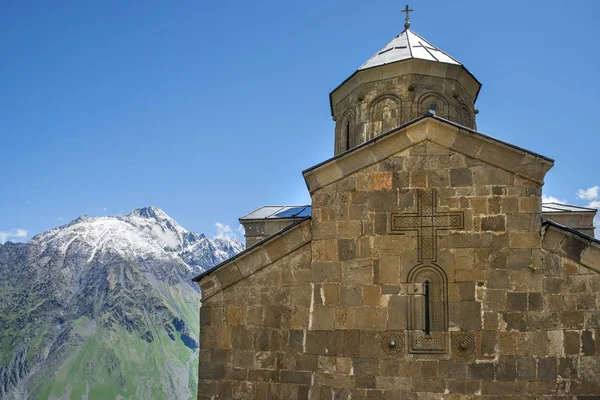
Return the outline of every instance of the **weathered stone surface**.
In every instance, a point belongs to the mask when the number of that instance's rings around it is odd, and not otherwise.
[[[472,123],[470,105],[461,116],[453,98],[473,102],[473,87],[461,87],[457,69],[432,72],[432,66],[410,62],[364,72],[365,81],[346,83],[335,96],[336,153],[372,139],[374,140],[304,173],[312,197],[313,217],[200,279],[204,296],[201,314],[200,366],[200,398],[376,399],[465,399],[576,398],[600,396],[600,247],[596,241],[541,221],[541,186],[552,161],[429,116],[386,135],[399,121],[418,116],[419,107],[435,103],[441,115]],[[415,86],[414,91],[396,93],[399,87]],[[452,80],[439,77],[454,73]]]

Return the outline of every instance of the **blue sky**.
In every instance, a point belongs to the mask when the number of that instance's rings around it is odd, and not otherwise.
[[[214,236],[217,222],[236,228],[238,217],[264,204],[301,204],[310,202],[301,171],[333,155],[333,126],[327,94],[403,28],[403,3],[387,0],[372,2],[350,0],[178,2],[142,1],[73,1],[0,3],[0,240],[23,240],[82,215],[114,215],[152,204],[161,208],[188,229]],[[412,30],[461,61],[484,84],[477,103],[479,131],[556,159],[555,167],[548,174],[543,194],[583,206],[598,201],[598,126],[597,122],[599,82],[596,38],[600,36],[600,2],[589,0],[576,2],[540,0],[514,3],[433,0],[413,2]]]

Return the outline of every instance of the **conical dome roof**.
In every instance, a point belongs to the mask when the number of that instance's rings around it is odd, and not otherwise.
[[[357,70],[363,70],[412,58],[457,65],[462,65],[460,62],[438,48],[431,44],[421,37],[407,28],[397,36],[366,62]]]

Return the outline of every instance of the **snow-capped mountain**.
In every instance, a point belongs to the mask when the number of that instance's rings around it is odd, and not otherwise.
[[[212,239],[185,229],[157,207],[145,207],[119,217],[81,217],[68,224],[35,236],[27,243],[7,243],[0,246],[0,332],[0,399],[97,399],[129,398],[136,399],[187,399],[196,396],[199,290],[191,280],[193,276],[241,251],[243,246],[235,239],[221,237]]]
[[[41,248],[55,247],[64,252],[73,242],[85,247],[92,259],[105,251],[114,252],[127,257],[180,257],[193,273],[198,273],[229,258],[244,249],[242,245],[235,237],[231,238],[220,237],[211,239],[202,234],[186,230],[160,209],[156,207],[144,207],[123,216],[94,217],[82,216],[68,224],[48,231],[32,238],[30,244],[39,244]]]

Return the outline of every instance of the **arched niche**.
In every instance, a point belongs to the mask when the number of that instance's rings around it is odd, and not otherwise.
[[[447,352],[448,312],[448,282],[446,274],[442,268],[434,264],[422,264],[413,268],[408,275],[409,286],[413,288],[413,294],[409,297],[408,308],[408,329],[409,337],[408,352],[419,354],[442,354]]]
[[[435,112],[435,114],[443,118],[448,118],[448,103],[444,97],[437,93],[433,92],[427,92],[421,96],[417,102],[420,115],[422,115],[430,111],[433,105]]]
[[[337,135],[336,148],[336,155],[350,149],[356,145],[354,136],[355,126],[355,121],[356,121],[354,112],[351,110],[347,110],[342,116],[340,120],[337,125],[337,130],[336,137]]]
[[[369,106],[369,112],[370,118],[369,123],[370,127],[368,140],[373,138],[396,128],[401,124],[401,109],[402,102],[397,96],[391,95],[382,95],[373,100]]]
[[[460,108],[460,114],[459,119],[460,117],[460,123],[465,126],[470,128],[474,128],[474,124],[473,113],[465,104],[462,104]]]

